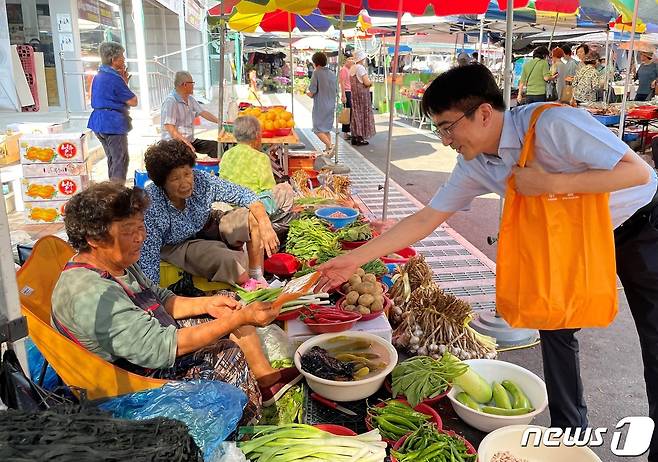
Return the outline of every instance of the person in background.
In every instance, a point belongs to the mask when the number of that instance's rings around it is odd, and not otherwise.
[[[151,202],[145,214],[147,237],[141,252],[140,265],[145,274],[155,282],[160,283],[160,261],[164,260],[192,274],[204,277],[210,281],[218,281],[244,285],[253,279],[249,285],[268,286],[263,276],[263,256],[265,251],[269,257],[278,250],[279,240],[273,229],[265,208],[253,191],[194,168],[196,157],[186,144],[178,140],[162,140],[148,147],[145,154],[145,166],[152,183],[145,187]],[[226,213],[211,208],[216,201],[238,207]],[[243,250],[246,244],[246,256]]]
[[[457,56],[456,61],[456,65],[458,66],[462,66],[467,65],[471,63],[471,57],[465,52],[460,52]]]
[[[95,183],[75,196],[66,204],[65,224],[70,244],[78,253],[66,264],[52,293],[52,325],[63,335],[93,353],[121,368],[140,375],[169,380],[218,380],[230,383],[244,391],[248,398],[243,420],[245,424],[260,414],[261,401],[272,401],[276,392],[290,381],[299,380],[299,372],[291,369],[276,370],[272,368],[264,353],[255,327],[267,326],[279,313],[270,303],[257,302],[244,306],[229,296],[193,297],[179,297],[154,283],[142,272],[137,263],[146,235],[144,213],[148,205],[148,197],[142,189],[126,187],[115,182]]]
[[[578,63],[572,56],[572,50],[570,45],[565,45],[561,47],[564,53],[563,61],[562,65],[558,66],[558,72],[560,76],[563,76],[565,82],[571,82],[577,71],[578,67]]]
[[[478,52],[473,52],[471,56],[471,60],[470,62],[474,64],[474,63],[478,63],[479,56]]]
[[[97,74],[92,81],[91,94],[91,105],[93,109],[89,119],[87,127],[96,134],[106,154],[108,167],[108,176],[110,180],[125,182],[129,163],[128,140],[128,133],[132,128],[131,119],[129,115],[129,108],[137,106],[138,102],[137,96],[131,91],[128,85],[131,76],[127,73],[123,46],[115,42],[102,42],[99,47],[99,54],[102,61]]]
[[[550,53],[545,46],[538,46],[533,52],[533,58],[524,63],[521,76],[519,82],[517,99],[518,105],[524,102],[528,104],[536,102],[546,101],[546,82],[552,77],[548,63],[546,59]],[[525,91],[525,101],[524,98],[524,89]]]
[[[351,99],[352,101],[351,94],[350,69],[354,64],[354,58],[348,57],[339,72],[339,82],[341,93],[341,102],[345,108],[352,108]],[[342,124],[341,130],[344,135],[344,139],[348,140],[351,138],[350,133],[350,124]]]
[[[375,135],[375,126],[370,89],[372,86],[372,81],[368,78],[368,73],[364,65],[367,59],[366,53],[362,50],[357,50],[354,56],[354,60],[355,64],[350,68],[350,79],[352,98],[352,105],[350,129],[351,129],[351,144],[357,146],[369,144],[368,139]]]
[[[652,61],[653,57],[653,54],[649,52],[640,52],[640,59],[641,63],[636,72],[635,78],[638,82],[638,88],[635,97],[635,101],[647,101],[652,93],[655,94],[655,89],[656,79],[658,79],[658,64]]]
[[[248,188],[257,194],[260,202],[264,205],[269,216],[282,212],[288,212],[294,207],[294,192],[290,184],[286,182],[276,184],[269,156],[261,151],[262,147],[261,138],[261,126],[257,118],[250,116],[243,116],[235,119],[233,135],[238,143],[223,154],[219,177],[233,183]]]
[[[161,135],[163,140],[175,139],[185,143],[192,151],[208,155],[214,158],[218,158],[218,144],[216,140],[197,139],[194,134],[194,119],[199,116],[214,123],[219,123],[218,118],[213,114],[203,109],[192,95],[194,91],[194,81],[191,74],[186,71],[178,71],[175,75],[174,82],[175,88],[164,101],[161,110]]]
[[[573,81],[573,94],[575,102],[579,103],[588,102],[595,102],[597,99],[597,93],[601,88],[601,81],[599,73],[596,67],[599,59],[599,54],[595,51],[590,51],[587,55],[583,57],[583,66],[579,68]]]
[[[580,44],[576,49],[576,55],[579,61],[578,64],[578,68],[582,67],[584,65],[584,61],[585,57],[589,54],[590,50],[590,47],[586,44]]]
[[[564,56],[564,52],[561,48],[557,47],[551,50],[551,61],[550,72],[551,76],[547,82],[547,99],[553,101],[558,99],[564,86],[564,79],[562,79],[562,84],[561,88],[558,84],[560,77],[558,70],[559,67],[562,62],[561,58]]]
[[[615,192],[609,196],[610,215],[614,227],[617,271],[632,313],[642,353],[649,417],[658,422],[658,200],[656,172],[612,132],[585,111],[567,106],[555,106],[543,113],[536,124],[535,160],[524,168],[517,166],[531,117],[540,104],[526,105],[506,110],[503,94],[490,71],[485,66],[472,65],[454,68],[438,76],[425,92],[421,105],[423,113],[431,118],[444,145],[453,147],[459,154],[455,168],[427,206],[399,222],[391,229],[365,244],[318,267],[322,275],[315,290],[326,291],[345,282],[359,266],[423,239],[458,211],[468,210],[475,197],[494,192],[503,197],[511,175],[519,195],[530,196],[549,194],[577,194]],[[541,348],[552,428],[587,428],[587,409],[580,375],[578,329],[540,330]],[[648,462],[658,462],[658,432],[654,430],[648,457]],[[572,259],[576,265],[578,256],[573,254]]]
[[[307,95],[313,99],[312,118],[313,131],[320,140],[325,146],[324,154],[330,155],[333,150],[333,146],[331,140],[331,133],[334,127],[336,104],[336,96],[337,88],[336,75],[327,68],[327,56],[321,52],[315,52],[312,57],[312,61],[315,66],[307,92]]]
[[[308,61],[306,66],[307,70],[307,77],[310,79],[312,76],[313,72],[315,68],[314,64],[310,61]]]

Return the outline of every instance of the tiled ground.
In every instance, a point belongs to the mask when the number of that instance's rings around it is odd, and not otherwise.
[[[415,244],[414,248],[423,255],[434,272],[434,279],[444,290],[469,302],[474,310],[491,309],[495,308],[495,264],[445,223],[425,239]],[[339,142],[339,161],[351,168],[352,193],[367,207],[374,216],[381,217],[384,192],[384,174],[341,138]],[[391,181],[388,199],[387,218],[399,220],[419,210],[423,205],[405,191],[402,187]],[[322,149],[322,143],[308,130],[301,130],[305,138],[318,149]]]

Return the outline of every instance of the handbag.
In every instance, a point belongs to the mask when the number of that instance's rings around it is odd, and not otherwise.
[[[351,109],[346,107],[343,107],[339,113],[338,122],[342,124],[343,125],[348,125],[350,124],[351,116]]]
[[[515,192],[513,174],[508,180],[500,232],[497,261],[496,288],[496,306],[498,311],[512,327],[548,330],[570,328],[607,327],[615,317],[618,310],[614,240],[612,224],[608,202],[609,193],[545,194],[538,196],[524,196]],[[535,126],[540,114],[558,104],[545,104],[534,110],[524,141],[518,165],[523,167],[534,158]]]
[[[557,83],[554,81],[550,81],[546,83],[546,97],[547,101],[555,101],[558,99],[557,88]]]
[[[533,65],[528,74],[524,83],[524,85],[521,91],[521,95],[523,99],[522,98],[521,104],[526,104],[527,88],[527,84],[531,75],[539,61],[538,61],[533,64]]]

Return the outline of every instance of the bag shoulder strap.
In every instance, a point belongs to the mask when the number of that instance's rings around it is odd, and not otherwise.
[[[527,76],[525,81],[524,83],[526,86],[528,82],[530,77],[531,77],[532,73],[534,70],[534,69],[539,62],[539,60],[533,64],[533,65]]]
[[[528,161],[531,161],[534,157],[535,131],[537,121],[543,112],[554,107],[561,106],[563,105],[555,102],[541,105],[534,109],[525,135],[521,152],[518,164],[520,167],[524,167]]]

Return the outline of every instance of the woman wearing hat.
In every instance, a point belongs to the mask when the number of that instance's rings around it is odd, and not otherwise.
[[[352,134],[351,144],[355,145],[365,145],[369,144],[367,140],[375,135],[375,125],[370,90],[372,83],[368,76],[365,64],[367,56],[363,50],[357,50],[354,56],[355,63],[350,69],[350,80],[352,96],[352,102],[351,121],[350,126]]]
[[[656,79],[658,79],[658,65],[652,61],[653,55],[651,52],[640,52],[640,59],[641,63],[636,72],[635,78],[638,82],[638,88],[636,93],[635,100],[640,101],[646,101],[649,97],[650,94],[655,94],[654,88]]]

